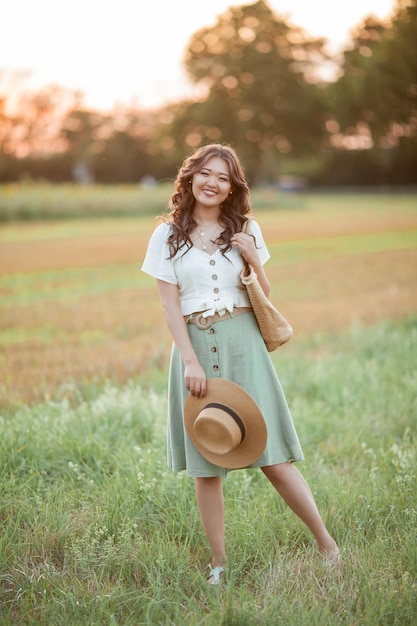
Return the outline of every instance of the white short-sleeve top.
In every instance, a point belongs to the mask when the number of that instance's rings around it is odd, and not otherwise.
[[[240,274],[243,267],[242,257],[236,246],[224,255],[218,249],[211,255],[195,247],[180,249],[173,258],[169,259],[169,248],[167,240],[171,231],[170,225],[166,223],[161,223],[156,228],[151,236],[141,270],[155,278],[178,286],[181,305],[183,315],[204,311],[207,316],[217,312],[222,315],[226,311],[232,312],[234,307],[245,307],[250,305],[246,290],[240,279]],[[251,219],[249,231],[255,238],[257,250],[261,263],[264,264],[270,257],[259,226],[255,221]]]

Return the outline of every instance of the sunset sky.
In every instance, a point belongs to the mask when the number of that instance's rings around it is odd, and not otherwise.
[[[11,81],[16,71],[23,72],[20,85],[35,88],[54,83],[84,92],[86,105],[102,109],[110,109],[115,103],[132,104],[142,107],[150,107],[181,98],[192,93],[185,76],[181,61],[186,44],[193,33],[200,28],[214,25],[217,15],[231,6],[237,6],[251,2],[219,0],[74,0],[70,2],[47,0],[8,0],[2,8],[2,24],[0,40],[0,92],[17,88]],[[390,16],[396,0],[269,0],[269,6],[292,23],[302,27],[311,35],[327,37],[333,52],[346,43],[351,29],[370,13],[382,18]]]

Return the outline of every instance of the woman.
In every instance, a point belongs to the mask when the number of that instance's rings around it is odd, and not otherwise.
[[[184,405],[188,395],[203,399],[207,390],[207,378],[220,377],[237,383],[254,399],[261,409],[267,424],[268,435],[266,447],[262,455],[251,467],[259,467],[285,501],[312,532],[320,552],[327,562],[336,562],[340,557],[338,547],[324,525],[309,487],[293,463],[304,458],[284,395],[250,306],[249,299],[240,279],[244,257],[254,269],[265,295],[269,295],[270,285],[263,267],[269,256],[258,224],[252,219],[248,234],[241,233],[242,227],[251,212],[248,185],[236,152],[228,146],[214,144],[202,147],[184,161],[175,182],[175,191],[171,197],[169,218],[158,225],[151,237],[142,270],[156,279],[165,316],[173,341],[169,375],[168,466],[174,471],[186,470],[195,480],[196,499],[202,523],[212,554],[212,566],[208,579],[209,584],[218,584],[224,572],[226,559],[222,479],[227,475],[227,470],[209,462],[194,447],[183,427]]]

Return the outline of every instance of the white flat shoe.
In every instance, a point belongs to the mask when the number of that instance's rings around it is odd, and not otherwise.
[[[213,568],[209,564],[210,571],[207,578],[207,583],[210,585],[218,585],[223,580],[225,569],[224,567],[220,566]]]

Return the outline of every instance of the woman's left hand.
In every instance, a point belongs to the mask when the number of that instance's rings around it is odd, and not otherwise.
[[[254,237],[251,235],[241,232],[234,234],[230,241],[231,244],[237,247],[244,258],[249,264],[253,265],[257,265],[259,262],[259,258],[258,253],[256,249]]]
[[[262,289],[268,298],[270,291],[270,283],[265,273],[263,266],[260,261],[256,246],[254,237],[245,233],[240,232],[235,234],[230,240],[231,244],[237,247],[248,264],[252,266],[256,273],[257,277]]]

